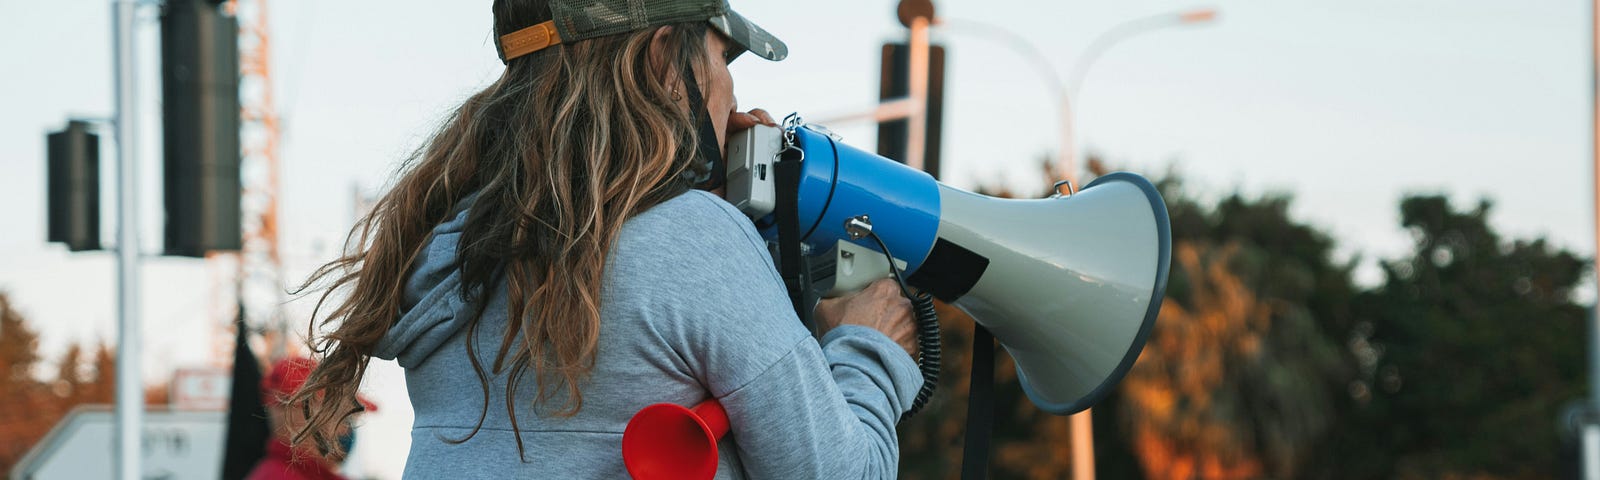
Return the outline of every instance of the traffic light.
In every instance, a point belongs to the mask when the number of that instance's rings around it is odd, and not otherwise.
[[[238,27],[235,18],[224,14],[210,1],[168,0],[162,9],[161,26],[164,160],[165,254],[198,257],[211,250],[237,250],[241,247],[240,108],[239,91]]]
[[[69,122],[64,130],[47,134],[47,224],[47,242],[64,242],[70,251],[100,250],[99,195],[99,139],[86,122],[74,120]]]
[[[926,126],[924,162],[925,170],[935,178],[939,178],[941,145],[943,85],[944,81],[945,49],[938,45],[931,45],[929,55],[929,77],[926,110]],[[909,96],[909,49],[906,44],[891,43],[883,45],[880,84],[880,100],[890,100]],[[902,119],[878,123],[877,154],[903,163],[905,159],[909,121]]]

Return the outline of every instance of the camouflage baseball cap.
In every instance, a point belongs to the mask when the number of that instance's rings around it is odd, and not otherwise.
[[[502,59],[506,61],[557,44],[622,33],[669,24],[704,20],[743,49],[728,58],[748,50],[772,62],[786,58],[788,48],[782,41],[731,9],[727,0],[550,0],[552,20],[500,36],[498,45]]]

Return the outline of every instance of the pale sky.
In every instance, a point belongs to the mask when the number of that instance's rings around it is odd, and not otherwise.
[[[1108,49],[1089,71],[1074,100],[1081,151],[1102,153],[1115,165],[1146,173],[1178,168],[1200,194],[1290,192],[1297,197],[1295,214],[1335,234],[1348,256],[1389,257],[1404,252],[1410,237],[1397,226],[1397,201],[1406,192],[1449,192],[1462,205],[1484,196],[1496,201],[1495,226],[1515,236],[1543,235],[1586,255],[1593,251],[1588,109],[1590,98],[1587,1],[1530,2],[1467,0],[1219,1],[1207,4],[1162,0],[1119,2],[987,0],[939,1],[940,15],[1001,25],[1025,37],[1053,61],[1063,77],[1090,40],[1125,20],[1202,6],[1217,7],[1220,18],[1209,25],[1165,29],[1132,37]],[[280,1],[272,3],[274,65],[283,132],[282,245],[291,282],[332,254],[353,218],[353,188],[379,191],[402,156],[418,144],[447,111],[501,72],[490,35],[489,2],[380,2]],[[114,269],[109,253],[67,254],[61,246],[44,244],[44,135],[72,116],[107,117],[112,112],[109,1],[0,2],[0,205],[0,284],[56,351],[65,343],[114,338]],[[904,35],[893,15],[895,2],[886,0],[734,1],[735,8],[788,42],[791,58],[778,64],[747,55],[733,66],[741,106],[816,116],[866,107],[876,101],[879,44]],[[951,33],[934,35],[949,51],[945,137],[946,181],[968,189],[981,182],[1028,186],[1040,156],[1056,148],[1059,129],[1049,90],[1024,58],[989,37]],[[204,261],[150,257],[144,264],[145,365],[150,376],[164,376],[176,367],[206,363],[211,354],[213,287]],[[142,26],[142,236],[146,253],[160,250],[159,88],[154,9],[146,9]],[[410,416],[397,366],[383,364],[369,383],[385,410],[372,420],[356,462],[378,476],[397,475]],[[112,144],[104,155],[105,240],[112,240]],[[834,126],[849,144],[875,146],[872,127]],[[304,302],[289,305],[288,314],[304,319]]]

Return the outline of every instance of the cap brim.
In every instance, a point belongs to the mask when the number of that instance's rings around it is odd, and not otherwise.
[[[711,25],[745,50],[771,61],[780,61],[787,57],[787,46],[779,39],[757,25],[736,12],[729,10],[725,15],[713,17],[707,20]]]

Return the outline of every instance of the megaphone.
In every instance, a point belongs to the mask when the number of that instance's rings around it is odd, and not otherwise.
[[[865,219],[904,268],[908,283],[962,309],[989,330],[1014,359],[1023,389],[1034,405],[1059,416],[1084,410],[1105,396],[1132,366],[1152,328],[1163,297],[1170,260],[1170,233],[1166,206],[1150,181],[1129,172],[1105,175],[1070,195],[1025,200],[988,197],[941,184],[925,173],[843,143],[823,128],[791,125],[783,129],[759,126],[729,143],[728,199],[760,224],[769,240],[777,235],[769,219],[775,206],[773,164],[784,154],[803,157],[798,206],[805,243],[812,252],[835,252],[844,249],[881,250],[877,243],[851,237],[850,220]],[[887,275],[887,271],[839,269],[834,279],[834,289],[855,287]]]
[[[975,321],[987,328],[1014,359],[1021,386],[1032,403],[1050,414],[1065,415],[1085,410],[1106,396],[1133,365],[1151,331],[1165,292],[1171,249],[1167,209],[1154,184],[1133,173],[1115,173],[1099,177],[1080,191],[1038,199],[1001,199],[973,193],[939,183],[928,174],[844,143],[824,128],[803,124],[792,115],[782,128],[758,126],[729,138],[726,198],[748,216],[769,241],[777,241],[780,229],[775,214],[784,191],[776,173],[781,162],[799,162],[799,178],[791,185],[803,252],[834,265],[832,276],[822,275],[824,296],[856,290],[897,270],[907,283],[969,313]],[[652,432],[630,424],[627,435],[648,436]]]

